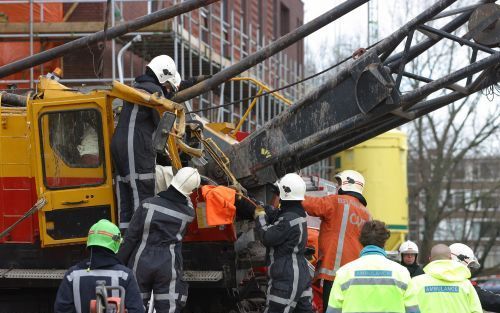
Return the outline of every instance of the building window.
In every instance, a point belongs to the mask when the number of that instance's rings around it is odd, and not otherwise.
[[[455,169],[453,175],[454,177],[452,178],[462,180],[465,178],[465,166],[464,162],[460,162],[456,168]]]
[[[480,238],[487,239],[491,238],[492,236],[497,237],[499,236],[498,226],[498,222],[496,221],[483,221],[480,223],[479,234]]]
[[[280,35],[282,36],[290,32],[290,12],[287,6],[285,6],[282,2],[280,5]]]
[[[493,194],[489,194],[487,195],[482,195],[480,199],[480,205],[481,209],[494,209],[499,207],[500,205],[500,197],[497,195]]]
[[[463,191],[455,191],[452,195],[452,206],[455,210],[464,209],[465,207],[465,192]]]
[[[438,226],[434,235],[434,240],[439,241],[458,241],[467,238],[471,240],[475,240],[479,238],[480,234],[481,224],[480,222],[473,221],[462,218],[448,218],[440,221]]]
[[[209,43],[209,23],[208,12],[205,10],[207,9],[202,8],[200,11],[200,15],[201,21],[200,20],[201,35],[201,41],[207,44]]]

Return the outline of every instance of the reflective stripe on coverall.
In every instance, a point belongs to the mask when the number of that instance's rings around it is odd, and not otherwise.
[[[112,138],[111,149],[116,175],[115,180],[117,203],[119,214],[119,226],[121,230],[127,228],[134,212],[138,208],[140,203],[147,198],[154,196],[155,186],[155,162],[156,156],[152,144],[153,136],[160,119],[159,113],[155,109],[127,102],[124,102],[114,134]],[[143,75],[136,78],[134,88],[140,89],[150,93],[158,93],[163,96],[162,88],[156,84],[154,78],[147,75]]]
[[[154,293],[154,306],[157,313],[171,312],[179,313],[186,302],[188,293],[188,285],[183,279],[182,241],[188,225],[194,218],[194,210],[186,198],[170,186],[167,191],[161,192],[155,197],[145,200],[135,212],[125,237],[124,243],[117,255],[133,270],[136,275],[143,300],[146,306],[153,290]]]
[[[464,265],[452,260],[437,260],[428,264],[424,269],[425,274],[417,276],[413,278],[413,284],[419,305],[422,312],[429,313],[481,313],[483,312],[479,298],[472,284],[468,279],[471,275],[470,270]]]
[[[343,266],[338,271],[330,295],[330,299],[328,305],[327,313],[369,312],[414,313],[420,312],[417,302],[416,295],[412,292],[410,276],[406,268],[397,263],[387,259],[384,250],[375,246],[367,246],[362,250],[360,258]]]
[[[308,313],[312,312],[311,300],[312,294],[310,273],[304,253],[307,241],[307,224],[304,212],[299,203],[295,204],[297,206],[296,210],[301,210],[304,216],[301,216],[292,210],[283,210],[283,201],[282,207],[275,223],[271,223],[264,214],[256,219],[257,228],[261,231],[263,244],[268,248],[268,268],[269,278],[265,313]]]
[[[319,258],[316,270],[315,278],[319,279],[334,280],[336,270],[341,266],[358,258],[360,252],[362,247],[358,240],[361,228],[364,222],[372,218],[363,204],[355,197],[348,195],[331,195],[324,197],[306,197],[302,204],[309,215],[321,218],[321,223],[319,237]]]
[[[54,313],[90,313],[90,301],[96,299],[96,281],[105,281],[105,285],[110,286],[121,286],[126,290],[125,303],[122,303],[129,313],[144,313],[143,302],[141,301],[139,289],[137,283],[131,270],[122,264],[111,251],[107,252],[102,249],[96,249],[93,246],[91,255],[92,267],[89,259],[83,261],[69,269],[62,280],[58,290],[54,306]],[[108,293],[108,296],[119,297],[119,290],[114,290]]]

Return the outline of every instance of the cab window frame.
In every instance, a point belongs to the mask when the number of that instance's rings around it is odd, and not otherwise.
[[[107,180],[106,161],[106,152],[104,146],[103,116],[102,112],[97,108],[83,108],[81,109],[59,110],[52,110],[44,112],[38,117],[38,123],[39,141],[41,153],[41,163],[44,187],[49,190],[53,190],[76,189],[84,187],[95,187],[105,185]],[[45,148],[43,134],[44,127],[43,118],[52,114],[74,112],[81,112],[84,111],[93,111],[98,114],[99,120],[98,126],[96,130],[98,139],[99,159],[99,164],[96,166],[85,166],[68,163],[68,161],[57,149],[52,146],[50,138],[50,126],[49,129],[49,137],[48,139],[49,145],[54,154],[67,166],[74,169],[96,169],[102,166],[102,180],[98,183],[81,184],[64,186],[54,186],[48,183],[47,178],[45,154]]]

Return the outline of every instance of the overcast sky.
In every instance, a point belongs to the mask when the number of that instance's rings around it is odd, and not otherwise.
[[[306,51],[310,51],[317,57],[313,58],[319,69],[325,68],[335,62],[329,60],[329,64],[325,64],[326,55],[322,43],[327,42],[327,47],[346,46],[353,49],[345,51],[344,56],[348,55],[358,47],[367,47],[367,10],[368,4],[364,5],[306,37],[305,41]],[[426,9],[433,0],[370,0],[378,2],[378,11],[379,39],[385,38],[401,26]],[[304,21],[305,23],[315,18],[333,8],[343,2],[343,0],[303,0],[305,14]],[[481,107],[480,112],[484,112],[485,115],[493,109],[498,101],[498,97],[491,101],[482,95],[479,107]],[[468,62],[463,58],[467,56],[468,48],[457,46],[455,52],[455,58]],[[459,0],[450,8],[463,7],[474,3],[477,1],[469,0]],[[433,26],[437,28],[455,17],[443,18],[433,22]],[[463,63],[458,62],[457,67],[463,67]],[[345,40],[345,36],[354,38],[350,40]],[[404,42],[399,46],[402,48]]]
[[[318,48],[321,42],[328,41],[334,44],[342,44],[342,42],[336,42],[340,35],[359,37],[361,45],[367,46],[367,26],[368,4],[364,4],[355,10],[349,13],[312,34],[306,37],[305,43],[308,48],[314,50]],[[399,27],[403,23],[415,16],[409,12],[405,12],[400,0],[370,0],[378,2],[378,11],[379,39],[387,36]],[[304,21],[307,22],[315,18],[345,1],[343,0],[302,0],[304,4],[305,16]],[[404,0],[417,11],[421,5],[422,0]]]

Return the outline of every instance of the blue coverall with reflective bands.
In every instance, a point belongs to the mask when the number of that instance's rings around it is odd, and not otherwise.
[[[282,201],[280,210],[274,221],[270,220],[268,216],[262,215],[256,219],[257,228],[260,230],[263,244],[268,248],[268,261],[269,265],[268,270],[269,276],[266,313],[308,313],[312,312],[311,298],[312,296],[311,281],[311,276],[304,253],[307,242],[307,224],[305,212],[299,201]]]
[[[166,191],[160,192],[157,196],[144,200],[134,214],[122,245],[118,253],[119,258],[132,269],[136,276],[144,303],[146,304],[151,296],[151,290],[154,294],[154,306],[157,313],[179,313],[187,301],[188,285],[183,279],[182,241],[189,224],[194,218],[194,210],[188,199],[174,188],[170,186]]]
[[[54,313],[90,313],[90,301],[96,298],[96,285],[97,281],[105,281],[106,286],[122,286],[125,290],[125,307],[129,313],[144,313],[144,309],[137,283],[131,270],[120,263],[119,259],[111,252],[104,248],[96,247],[92,247],[91,258],[84,261],[70,268],[65,275],[58,290],[54,307]],[[108,296],[118,297],[120,293],[116,290],[111,292]]]

